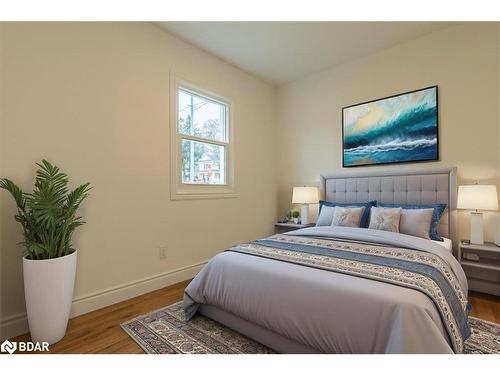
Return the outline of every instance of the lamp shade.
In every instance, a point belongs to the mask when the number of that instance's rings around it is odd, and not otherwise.
[[[457,208],[461,209],[482,210],[498,210],[498,203],[497,190],[495,185],[463,185],[459,186]]]
[[[318,189],[317,187],[294,187],[293,192],[292,203],[303,204],[307,204],[318,203],[319,198]]]

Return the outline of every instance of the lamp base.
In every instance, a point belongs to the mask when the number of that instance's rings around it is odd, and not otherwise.
[[[301,223],[302,225],[306,225],[309,224],[309,205],[307,204],[302,204],[301,207]]]
[[[480,212],[471,212],[470,223],[470,243],[473,244],[482,245],[484,244],[483,227],[483,214]]]
[[[500,247],[500,215],[497,215],[496,218],[495,230],[493,231],[495,232],[494,239],[494,243],[498,246]]]

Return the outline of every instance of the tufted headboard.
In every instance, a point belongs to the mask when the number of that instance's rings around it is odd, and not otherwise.
[[[446,168],[418,169],[411,169],[407,168],[353,171],[347,171],[343,170],[336,173],[320,176],[319,186],[321,199],[329,201],[344,202],[364,202],[372,200],[376,200],[382,203],[401,204],[421,204],[444,203],[448,205],[440,220],[439,229],[440,235],[452,239],[456,244],[456,213],[457,179],[456,167],[444,167]]]

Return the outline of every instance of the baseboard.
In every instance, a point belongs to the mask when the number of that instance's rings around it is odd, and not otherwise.
[[[138,280],[94,293],[81,296],[74,299],[70,316],[71,318],[135,297],[191,278],[195,276],[208,261],[204,261],[195,264],[173,270],[160,274]]]
[[[26,313],[22,313],[13,315],[4,319],[0,322],[0,340],[2,340],[23,334],[29,331],[29,328]]]
[[[191,278],[195,276],[208,261],[205,261],[194,264],[149,277],[137,280],[133,282],[119,285],[115,287],[102,290],[98,292],[76,297],[73,301],[70,316],[72,318],[116,303],[150,292]],[[28,323],[26,313],[21,313],[6,318],[0,321],[0,339],[2,340],[23,334],[29,331]]]
[[[498,283],[485,280],[481,280],[469,278],[468,281],[468,287],[470,291],[475,291],[492,295],[499,296],[500,296],[500,287]]]

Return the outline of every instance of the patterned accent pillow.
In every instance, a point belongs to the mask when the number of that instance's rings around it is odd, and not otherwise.
[[[342,203],[331,201],[319,200],[319,217],[317,221],[317,226],[331,225],[333,216],[333,211],[327,210],[328,212],[322,216],[323,208],[330,207],[338,207],[336,206],[345,207],[363,207],[365,208],[361,218],[360,227],[367,228],[369,219],[370,212],[370,208],[377,205],[377,201],[371,201],[360,203]]]
[[[331,226],[355,227],[359,227],[362,215],[365,209],[364,207],[344,207],[336,206],[333,217]]]
[[[402,208],[393,208],[371,207],[371,213],[369,227],[370,229],[374,229],[395,232],[399,232],[399,226]]]

